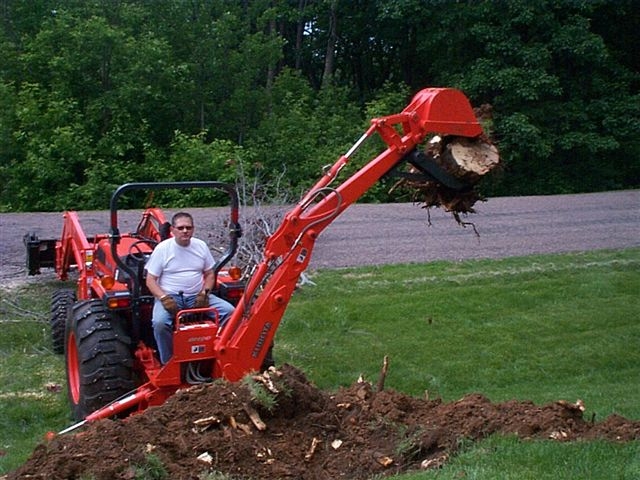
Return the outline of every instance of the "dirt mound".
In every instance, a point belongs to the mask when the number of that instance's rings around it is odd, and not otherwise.
[[[529,402],[510,401],[494,404],[480,394],[472,394],[452,403],[414,398],[391,390],[376,391],[369,383],[358,382],[333,394],[318,390],[294,367],[285,365],[257,382],[228,383],[220,381],[179,392],[160,407],[150,408],[143,414],[117,421],[107,420],[96,422],[75,435],[60,436],[38,446],[30,458],[20,469],[9,474],[7,478],[132,479],[143,469],[165,468],[167,475],[148,478],[199,479],[209,472],[219,472],[238,479],[326,479],[347,478],[355,480],[393,474],[413,469],[439,467],[454,453],[461,439],[479,439],[494,433],[514,434],[522,438],[538,438],[562,441],[597,438],[618,441],[640,439],[640,421],[630,421],[615,415],[599,423],[583,420],[583,405],[559,401],[541,407]]]

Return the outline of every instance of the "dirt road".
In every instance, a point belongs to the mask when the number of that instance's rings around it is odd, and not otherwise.
[[[417,262],[421,263],[436,260],[462,260],[476,258],[496,258],[537,254],[623,248],[640,246],[640,190],[572,195],[511,197],[494,198],[476,205],[477,213],[462,219],[475,224],[479,237],[475,235],[472,227],[461,228],[446,212],[431,210],[431,226],[429,226],[426,211],[412,204],[388,205],[358,205],[347,211],[324,232],[318,241],[311,264],[317,268]]]
[[[479,258],[495,258],[533,254],[622,248],[640,246],[640,190],[590,194],[493,198],[477,205],[477,213],[465,218],[476,225],[479,238],[471,226],[464,228],[458,225],[449,214],[436,209],[430,211],[431,227],[427,210],[413,204],[354,205],[348,209],[319,236],[310,265],[312,269],[384,264]],[[26,276],[23,234],[34,231],[41,238],[55,238],[60,234],[62,215],[58,213],[0,213],[0,281],[4,283]],[[81,223],[87,235],[108,232],[109,220],[107,211],[80,212]],[[194,215],[202,237],[220,221],[212,221],[212,209],[194,209]],[[121,231],[133,231],[140,216],[140,211],[123,211],[118,215]],[[215,209],[214,218],[224,217],[227,209]]]

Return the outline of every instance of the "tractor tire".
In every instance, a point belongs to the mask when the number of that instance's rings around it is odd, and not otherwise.
[[[76,301],[76,295],[74,290],[68,289],[61,289],[55,291],[52,295],[50,317],[49,321],[53,351],[57,354],[63,354],[64,350],[66,326],[71,319],[73,305]]]
[[[68,395],[73,417],[77,420],[82,420],[88,415],[130,392],[136,387],[134,377],[131,340],[125,329],[124,321],[113,317],[112,313],[102,304],[101,300],[88,300],[74,304],[72,321],[67,323],[65,349]]]

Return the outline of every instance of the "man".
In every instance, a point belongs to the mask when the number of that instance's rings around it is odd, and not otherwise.
[[[161,363],[165,364],[173,354],[173,319],[179,310],[190,308],[216,307],[221,325],[228,320],[234,308],[230,303],[209,293],[214,283],[214,259],[208,247],[204,241],[194,237],[194,224],[192,216],[184,211],[173,215],[171,226],[173,237],[160,242],[153,251],[145,267],[147,274],[146,283],[151,293],[155,298],[152,316],[152,323]]]

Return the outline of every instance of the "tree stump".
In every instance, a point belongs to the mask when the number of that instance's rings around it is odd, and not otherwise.
[[[433,162],[449,176],[457,181],[463,187],[455,188],[445,185],[434,178],[427,178],[423,180],[407,179],[401,180],[394,188],[401,185],[411,188],[414,192],[414,201],[423,204],[423,208],[440,207],[449,212],[453,213],[457,221],[461,223],[459,213],[474,213],[473,205],[482,198],[476,187],[482,179],[501,165],[499,153],[496,147],[490,142],[488,138],[483,135],[475,138],[460,137],[456,136],[434,137],[427,145],[424,152],[429,160]],[[418,171],[416,167],[411,167],[410,172],[414,173]]]
[[[442,143],[437,154],[436,159],[445,170],[462,182],[470,185],[474,185],[478,183],[482,177],[492,171],[499,163],[499,156],[497,148],[492,144],[487,142],[483,139],[479,138],[472,139],[464,137],[449,137],[448,141]]]

